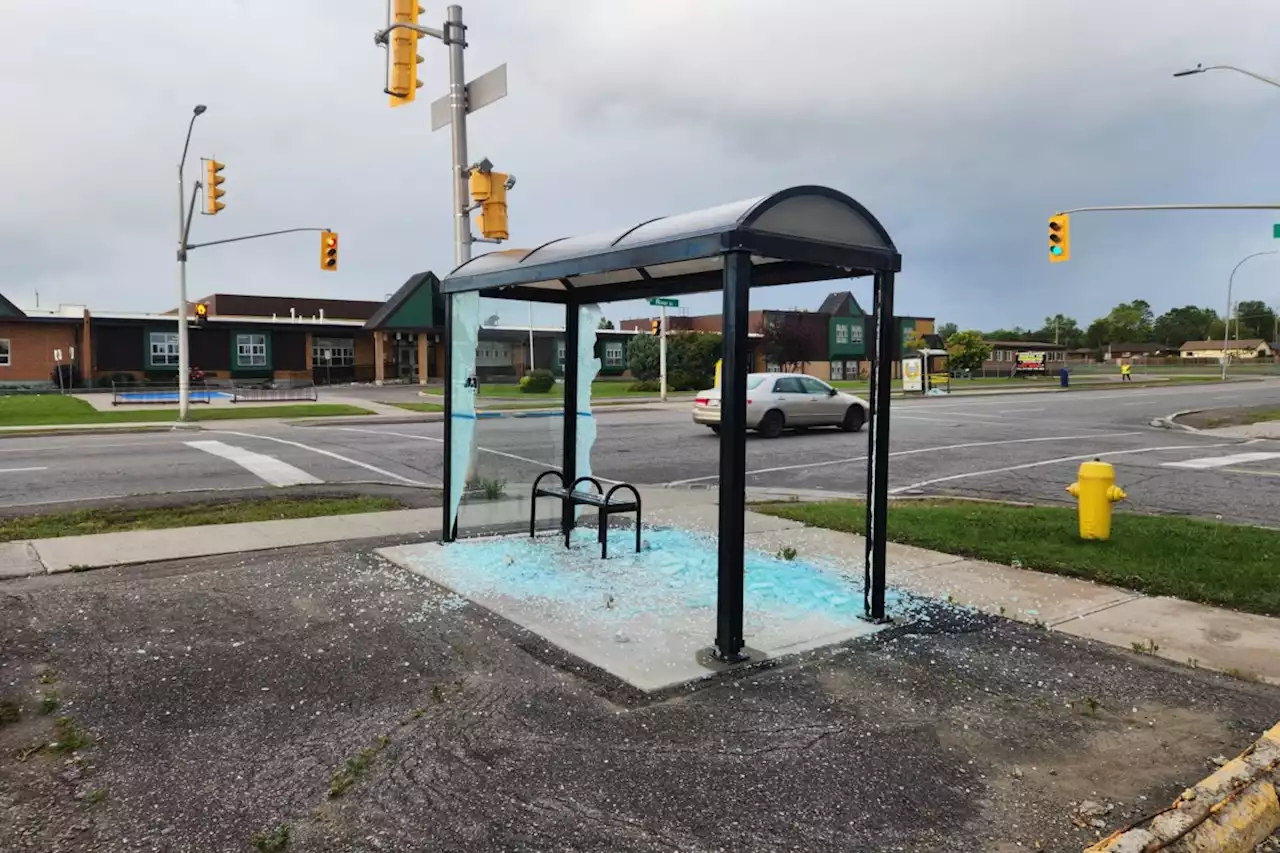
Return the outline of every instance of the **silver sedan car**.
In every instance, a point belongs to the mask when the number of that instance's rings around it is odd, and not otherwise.
[[[868,404],[861,398],[838,390],[812,376],[790,373],[756,373],[747,376],[747,398],[746,427],[767,438],[775,438],[785,429],[802,429],[821,426],[835,426],[847,432],[860,431],[867,420]],[[719,434],[721,418],[721,389],[715,388],[696,393],[693,409],[693,421]]]

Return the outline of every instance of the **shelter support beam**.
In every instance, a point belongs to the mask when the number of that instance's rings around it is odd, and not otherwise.
[[[886,553],[890,419],[890,395],[893,363],[900,347],[893,317],[894,272],[879,272],[875,274],[874,310],[876,350],[871,368],[868,467],[864,604],[866,618],[873,621],[885,621]]]
[[[744,559],[746,420],[746,380],[749,366],[748,337],[749,292],[753,273],[749,252],[737,251],[726,254],[724,265],[722,329],[723,333],[719,483],[719,516],[716,655],[723,662],[743,661]]]
[[[453,338],[453,303],[456,296],[449,294],[444,296],[444,331],[441,366],[444,392],[443,431],[443,462],[442,475],[443,497],[443,518],[441,540],[446,543],[456,541],[456,524],[451,516],[451,479],[454,475],[451,464],[452,450],[453,374],[452,342]]]
[[[565,484],[572,484],[576,479],[576,450],[578,419],[577,405],[578,395],[578,369],[580,338],[579,332],[581,309],[577,304],[570,304],[566,307],[565,322],[565,356],[563,368],[564,402],[562,444],[562,472]],[[566,499],[563,503],[561,522],[561,533],[567,538],[576,521],[576,506]]]

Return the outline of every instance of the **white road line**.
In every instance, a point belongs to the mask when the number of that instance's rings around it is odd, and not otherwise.
[[[333,427],[334,430],[364,433],[378,435],[385,435],[442,444],[444,439],[437,437],[403,433],[390,431],[355,428]],[[477,450],[490,454],[529,464],[560,470],[560,466],[506,452],[478,446]],[[621,482],[593,474],[600,482],[615,484]]]
[[[184,441],[186,446],[226,459],[240,466],[271,485],[281,487],[286,486],[323,483],[321,479],[276,458],[214,440]]]
[[[1204,470],[1254,462],[1265,461],[1280,458],[1280,452],[1254,452],[1215,457],[1204,457],[1176,462],[1164,463],[1164,467]]]
[[[0,473],[14,473],[25,472],[42,471],[47,470],[47,466],[43,466],[39,467],[24,467],[4,469],[0,469]]]
[[[219,430],[219,434],[233,435],[248,438],[274,442],[291,446],[306,450],[363,468],[384,476],[409,485],[421,486],[428,485],[421,481],[402,476],[370,464],[357,460],[323,449],[309,446],[302,443],[269,436],[230,431]]]
[[[1207,444],[1172,446],[1163,446],[1128,450],[1101,452],[1044,460],[1017,465],[979,471],[968,472],[926,480],[889,490],[890,495],[918,489],[935,484],[975,477],[1006,473],[1038,467],[1068,462],[1089,460],[1112,456],[1175,450],[1197,449],[1219,446],[1236,446],[1238,442],[1225,442],[1218,444]]]
[[[1055,436],[966,443],[890,452],[889,457],[895,457],[970,448],[1014,444],[1093,439],[1132,436],[1146,434],[1141,432],[1122,432],[1088,435]],[[819,467],[826,467],[860,462],[866,459],[866,454],[842,459],[783,466],[747,471],[745,476],[750,476]],[[668,482],[667,486],[677,486],[715,479],[720,475],[716,474]]]

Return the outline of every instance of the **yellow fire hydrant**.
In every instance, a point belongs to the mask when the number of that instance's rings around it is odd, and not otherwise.
[[[1111,504],[1127,498],[1126,492],[1114,484],[1115,474],[1112,464],[1095,459],[1081,464],[1076,481],[1066,487],[1066,491],[1078,499],[1079,537],[1090,540],[1107,540],[1110,536],[1112,510]]]

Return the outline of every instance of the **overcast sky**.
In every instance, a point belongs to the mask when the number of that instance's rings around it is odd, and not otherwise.
[[[851,194],[880,217],[904,257],[897,313],[932,316],[968,327],[1033,326],[1059,310],[1086,323],[1123,299],[1145,298],[1158,310],[1190,302],[1224,309],[1226,276],[1243,254],[1280,247],[1270,231],[1280,212],[1102,213],[1073,217],[1073,261],[1046,263],[1046,216],[1059,209],[1094,204],[1280,201],[1280,90],[1228,71],[1175,80],[1170,73],[1192,64],[1228,63],[1280,77],[1280,4],[1272,0],[1075,0],[1053,4],[1010,0],[473,0],[465,6],[468,78],[508,62],[510,95],[470,117],[470,152],[519,177],[509,200],[513,248],[754,196],[799,183],[822,183]],[[197,122],[187,169],[212,155],[226,163],[226,211],[194,222],[193,242],[290,227],[331,226],[341,233],[341,272],[320,272],[316,235],[298,235],[193,251],[189,268],[190,296],[219,292],[382,299],[414,272],[452,267],[448,132],[430,133],[429,102],[446,91],[447,51],[424,38],[419,102],[391,110],[384,94],[384,53],[371,39],[385,18],[385,0],[0,0],[0,291],[22,306],[85,303],[95,309],[164,310],[176,303],[176,166],[193,104],[210,107]],[[756,291],[752,307],[816,307],[827,290],[849,288],[869,308],[869,284],[859,280]],[[1254,260],[1236,278],[1238,297],[1280,303],[1279,257]],[[719,310],[716,296],[683,300],[692,311]],[[648,313],[625,303],[604,308],[614,318]],[[426,3],[425,24],[439,26],[445,7]],[[524,322],[523,307],[499,306],[504,322]]]

